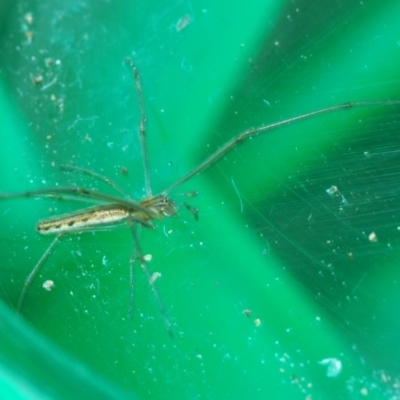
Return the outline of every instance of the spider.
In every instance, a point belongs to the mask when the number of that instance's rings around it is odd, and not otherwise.
[[[137,259],[147,275],[151,287],[162,314],[167,331],[172,334],[171,325],[160,297],[148,268],[146,258],[143,254],[139,239],[141,228],[155,229],[155,221],[177,215],[178,208],[175,202],[169,197],[170,193],[184,183],[213,165],[222,157],[247,139],[302,120],[328,113],[352,108],[361,107],[400,105],[400,100],[350,102],[317,110],[278,122],[249,129],[241,133],[229,140],[188,173],[158,194],[153,194],[151,183],[146,141],[146,115],[139,72],[137,66],[130,58],[125,59],[132,70],[139,102],[140,114],[139,135],[144,173],[145,197],[138,201],[133,199],[122,190],[111,180],[106,177],[89,170],[69,165],[59,167],[64,171],[74,171],[88,175],[105,183],[124,196],[122,197],[114,196],[77,186],[42,189],[24,192],[0,194],[0,199],[5,199],[21,197],[47,197],[56,199],[70,198],[91,199],[103,204],[88,207],[74,212],[41,220],[36,225],[37,232],[43,235],[55,235],[54,239],[45,251],[25,280],[16,308],[19,313],[27,293],[37,273],[62,237],[70,234],[107,227],[116,227],[125,223],[131,231],[135,249],[130,259],[131,278],[130,282],[131,294],[129,313],[131,313],[133,302],[133,264]],[[197,211],[194,207],[184,204],[197,220]],[[191,197],[195,196],[196,192],[188,192],[186,196]]]

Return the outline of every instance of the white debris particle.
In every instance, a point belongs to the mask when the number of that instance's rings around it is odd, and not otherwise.
[[[185,28],[186,28],[186,26],[190,24],[191,20],[192,20],[190,15],[186,14],[188,15],[186,15],[178,20],[175,26],[177,32],[179,32]]]
[[[341,361],[335,358],[327,358],[320,361],[319,364],[327,367],[327,369],[326,373],[327,377],[331,378],[335,377],[339,375],[342,369],[342,365]]]
[[[333,186],[329,187],[331,188],[326,189],[326,192],[332,197],[338,196],[340,193],[338,187],[333,185]]]
[[[54,286],[54,282],[51,280],[47,280],[43,283],[42,287],[46,290],[49,291],[51,291]]]
[[[143,256],[143,259],[147,262],[151,261],[152,260],[152,256],[151,254],[147,254]]]
[[[157,272],[156,272],[154,273],[153,273],[150,279],[150,284],[153,284],[157,279],[161,277],[161,273]]]
[[[32,25],[33,21],[33,14],[30,12],[29,12],[25,14],[24,17],[25,22],[29,25]]]
[[[368,237],[369,241],[373,242],[377,242],[378,240],[377,236],[375,232],[371,232]]]

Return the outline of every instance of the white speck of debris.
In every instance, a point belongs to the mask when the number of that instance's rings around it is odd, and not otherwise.
[[[30,25],[33,23],[33,14],[31,12],[24,14],[24,19],[27,24]]]
[[[186,28],[186,26],[190,24],[192,20],[190,15],[186,14],[188,15],[186,15],[178,20],[175,26],[177,32],[179,32],[185,28]]]
[[[326,373],[327,377],[331,378],[335,377],[339,375],[342,369],[342,365],[341,361],[335,358],[327,358],[320,361],[319,364],[327,367],[327,369]]]
[[[54,282],[51,280],[47,280],[43,283],[42,287],[46,290],[49,291],[51,291],[54,286]]]
[[[337,186],[333,186],[335,185],[331,186],[330,188],[326,189],[326,192],[332,197],[337,196],[339,194],[339,190],[338,190]]]
[[[157,279],[161,277],[161,273],[157,272],[154,272],[150,278],[150,284],[153,284]]]
[[[375,232],[371,232],[368,237],[369,241],[373,242],[377,242],[378,240],[377,236]]]

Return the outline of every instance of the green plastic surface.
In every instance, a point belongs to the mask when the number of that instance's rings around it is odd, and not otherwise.
[[[43,397],[68,398],[77,384],[77,396],[102,391],[104,397],[123,397],[125,393],[145,399],[259,399],[394,398],[399,395],[399,293],[400,107],[390,106],[347,110],[304,121],[249,140],[204,173],[179,187],[171,195],[177,203],[186,202],[199,209],[199,222],[181,205],[179,216],[158,222],[155,231],[142,230],[141,244],[145,254],[151,254],[150,269],[162,276],[155,282],[172,324],[173,338],[169,336],[144,272],[136,265],[134,312],[129,320],[129,261],[134,245],[128,228],[72,235],[63,239],[43,266],[28,293],[21,314],[27,325],[1,308],[2,321],[15,321],[14,342],[1,338],[1,361],[2,375],[0,392],[15,390],[16,398],[22,383],[8,377],[19,375]],[[347,101],[400,99],[400,55],[398,21],[400,5],[393,1],[325,1],[173,2],[71,1],[4,1],[0,9],[1,104],[0,191],[4,193],[75,184],[112,193],[110,188],[79,174],[63,173],[56,167],[70,163],[106,175],[137,200],[144,196],[144,181],[137,133],[140,115],[132,72],[123,60],[132,56],[140,70],[147,117],[148,148],[154,193],[169,186],[233,136],[251,127],[267,124]],[[78,209],[81,203],[30,198],[1,200],[0,294],[4,303],[14,311],[26,277],[53,239],[37,235],[36,220]],[[6,354],[14,354],[13,346],[22,348],[17,365]],[[51,292],[41,288],[45,280],[55,281]],[[192,189],[200,192],[196,198],[181,197]],[[71,375],[78,364],[86,374]],[[20,398],[34,398],[36,393],[21,393]],[[54,383],[48,390],[44,376]],[[6,324],[0,335],[8,335]]]

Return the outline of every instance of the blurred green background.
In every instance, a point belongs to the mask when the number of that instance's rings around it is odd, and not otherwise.
[[[174,338],[169,337],[146,277],[138,265],[135,272],[135,303],[133,319],[127,317],[129,298],[129,258],[134,244],[127,228],[64,237],[42,269],[27,295],[21,318],[13,314],[24,280],[53,238],[39,236],[34,229],[37,220],[82,207],[81,203],[40,199],[1,200],[0,294],[3,301],[0,349],[3,388],[25,399],[37,393],[68,399],[72,390],[104,397],[245,399],[250,398],[326,399],[395,398],[399,395],[399,283],[400,273],[399,190],[400,107],[388,106],[344,111],[301,122],[250,140],[171,194],[176,202],[182,201],[182,193],[197,189],[199,197],[185,200],[199,209],[199,222],[182,206],[178,217],[159,222],[155,231],[142,231],[141,241],[144,252],[153,256],[149,268],[163,275],[156,283],[173,327]],[[3,1],[0,9],[1,135],[1,193],[75,184],[111,192],[88,177],[60,172],[57,166],[71,163],[109,176],[135,198],[145,196],[137,132],[140,116],[132,73],[123,60],[130,55],[139,66],[148,120],[148,146],[154,192],[162,191],[232,137],[250,127],[267,124],[347,101],[400,99],[400,32],[398,26],[399,5],[393,1],[321,1],[316,4],[305,1],[236,2],[178,1],[70,1],[64,4],[54,1]],[[49,293],[41,286],[49,278],[56,284]]]

